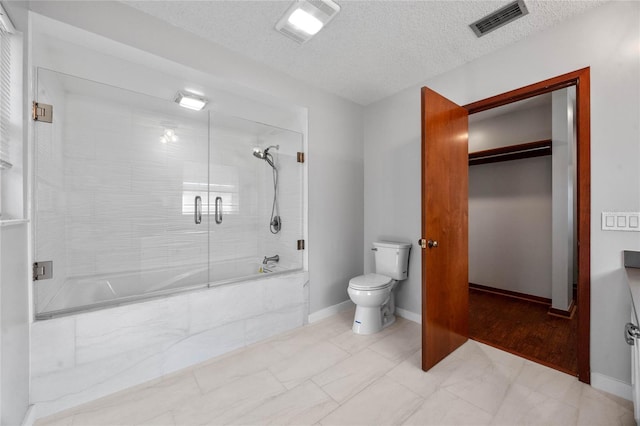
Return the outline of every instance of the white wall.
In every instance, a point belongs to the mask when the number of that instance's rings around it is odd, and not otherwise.
[[[500,115],[491,114],[494,110],[479,113],[469,116],[469,152],[480,151],[513,145],[550,139],[552,135],[551,116],[551,105],[549,101],[541,105],[537,105],[529,108],[510,111],[505,107],[497,108],[496,111],[501,111]]]
[[[620,336],[629,316],[630,302],[620,251],[640,249],[640,235],[636,233],[604,232],[600,230],[600,211],[640,211],[640,131],[638,127],[640,105],[640,2],[611,2],[544,32],[424,82],[429,87],[462,105],[585,67],[591,66],[591,197],[592,202],[591,239],[591,371],[628,383],[630,379],[630,361],[628,347]],[[367,259],[365,270],[372,270],[369,255],[370,244],[382,234],[397,234],[415,241],[420,234],[420,84],[365,108],[364,121],[365,149],[365,227],[364,250]],[[402,283],[397,300],[399,307],[420,314],[419,253],[414,251],[410,268],[411,279]],[[499,36],[499,30],[488,36]],[[396,166],[402,160],[403,168]]]
[[[469,174],[469,282],[486,286],[547,298],[551,298],[551,192],[551,156],[470,166]],[[482,113],[470,116],[469,123],[469,151],[471,152],[542,140],[551,138],[551,105],[547,103],[535,107],[484,117]]]
[[[29,232],[24,213],[26,196],[25,183],[28,179],[25,172],[27,163],[25,154],[27,145],[24,141],[26,114],[23,114],[23,99],[28,79],[23,77],[23,71],[28,35],[26,31],[27,12],[22,5],[16,5],[3,1],[3,6],[18,31],[14,39],[16,50],[12,52],[16,74],[11,86],[12,110],[10,136],[10,160],[13,164],[13,168],[3,172],[1,193],[3,214],[0,223],[0,412],[0,424],[5,425],[21,424],[29,406],[29,331],[30,311],[28,302],[30,281],[28,263]]]
[[[552,92],[552,123],[553,131],[552,154],[553,195],[552,208],[553,212],[552,235],[552,308],[568,311],[573,301],[574,268],[574,254],[575,238],[574,233],[576,212],[575,205],[575,165],[577,137],[575,130],[575,87],[570,87]]]
[[[307,107],[308,111],[308,233],[308,265],[310,273],[310,311],[314,312],[345,300],[348,279],[362,273],[363,201],[362,109],[359,105],[309,86],[271,69],[118,3],[106,2],[31,2],[30,7],[38,13],[96,33],[116,41],[180,63],[213,76],[227,91],[244,95],[269,97]],[[105,46],[106,54],[111,47]]]
[[[469,282],[482,285],[551,299],[551,201],[551,156],[545,156],[504,162],[476,165],[469,167]]]

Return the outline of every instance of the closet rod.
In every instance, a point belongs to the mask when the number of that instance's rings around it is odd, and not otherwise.
[[[551,139],[544,140],[492,149],[469,153],[469,166],[483,164],[529,158],[550,155],[552,154],[551,145]]]

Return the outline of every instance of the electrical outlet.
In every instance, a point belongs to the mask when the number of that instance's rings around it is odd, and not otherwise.
[[[612,230],[623,231],[640,232],[640,212],[602,212],[602,230]]]

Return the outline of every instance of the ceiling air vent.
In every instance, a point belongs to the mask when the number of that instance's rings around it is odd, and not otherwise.
[[[528,10],[523,0],[518,0],[509,4],[487,16],[475,22],[470,25],[471,28],[478,38],[519,18],[528,14]]]

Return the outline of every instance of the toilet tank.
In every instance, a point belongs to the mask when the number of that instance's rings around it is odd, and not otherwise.
[[[405,280],[408,276],[408,263],[411,244],[406,243],[383,241],[373,243],[374,256],[375,262],[375,273],[387,276],[397,280]]]

